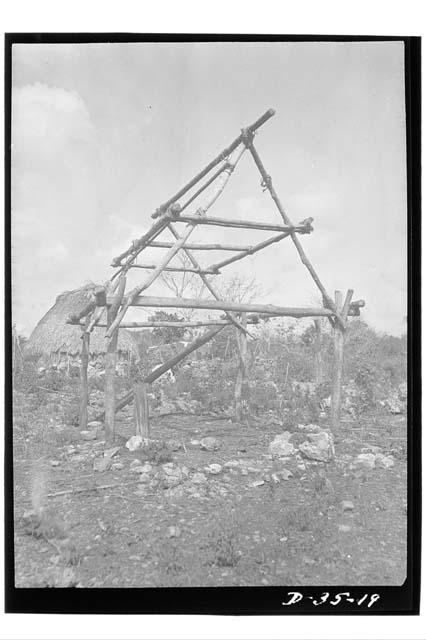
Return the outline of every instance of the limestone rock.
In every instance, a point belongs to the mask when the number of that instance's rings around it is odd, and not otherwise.
[[[373,469],[375,466],[375,462],[376,456],[372,453],[365,453],[363,454],[359,454],[356,459],[355,462],[355,466],[358,468]]]
[[[191,480],[192,480],[192,483],[197,484],[203,484],[207,482],[207,477],[202,473],[195,473]]]
[[[320,426],[315,424],[308,424],[306,425],[300,424],[297,425],[298,430],[304,433],[320,433],[322,430]]]
[[[216,463],[212,463],[205,469],[212,475],[216,475],[221,473],[222,471],[222,467],[221,465]]]
[[[143,443],[143,441],[142,437],[138,435],[134,435],[127,441],[125,446],[130,450],[128,451],[134,451],[141,448]]]
[[[395,462],[392,456],[386,456],[382,454],[376,454],[375,459],[375,463],[376,467],[387,469],[393,467],[395,463]]]
[[[334,456],[334,448],[333,437],[331,433],[327,431],[321,431],[318,433],[308,433],[308,440],[302,443],[298,448],[305,457],[311,460],[323,462],[329,462]]]
[[[104,472],[108,470],[111,466],[111,459],[109,458],[99,457],[94,459],[93,467],[94,471],[100,472]]]
[[[201,449],[208,451],[215,451],[219,449],[220,444],[218,440],[216,438],[212,437],[206,437],[201,440],[200,445]]]
[[[79,432],[83,440],[88,440],[86,441],[94,440],[97,438],[97,434],[96,430],[83,430]]]
[[[273,460],[275,459],[287,456],[293,455],[296,451],[292,443],[289,442],[289,438],[291,437],[291,433],[287,431],[276,436],[269,446],[269,453]]]
[[[98,429],[102,428],[102,422],[98,421],[90,421],[92,422],[88,422],[87,426],[91,429]]]

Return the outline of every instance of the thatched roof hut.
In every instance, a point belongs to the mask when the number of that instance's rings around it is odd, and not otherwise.
[[[66,324],[66,320],[71,313],[75,313],[84,308],[91,299],[91,294],[96,285],[91,284],[75,290],[64,292],[57,297],[54,305],[41,319],[33,331],[25,346],[25,355],[32,357],[42,357],[54,360],[62,356],[78,358],[81,351],[81,338],[82,332],[79,326]],[[121,328],[118,339],[118,353],[120,358],[129,360],[134,358],[138,360],[138,351],[137,344],[131,333]],[[90,359],[96,359],[104,354],[106,349],[105,328],[96,327],[90,335]]]

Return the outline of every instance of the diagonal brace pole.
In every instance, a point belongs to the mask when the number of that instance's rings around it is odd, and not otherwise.
[[[308,259],[299,240],[294,232],[291,232],[291,238],[298,252],[302,262],[308,270],[315,283],[322,294],[324,305],[333,311],[337,321],[343,330],[345,324],[338,311],[335,304],[327,292],[324,286],[318,276],[314,268]],[[263,180],[262,184],[269,192],[276,205],[279,212],[285,224],[290,225],[292,224],[273,186],[271,177],[267,172],[255,147],[254,146],[252,136],[248,136],[246,144],[261,175]]]

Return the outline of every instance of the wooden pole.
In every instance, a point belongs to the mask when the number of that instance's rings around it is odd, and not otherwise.
[[[107,345],[105,357],[105,397],[104,401],[105,413],[105,437],[108,444],[113,443],[115,435],[115,403],[116,405],[115,381],[117,358],[118,328],[112,335],[111,339],[107,341]],[[124,294],[126,282],[126,278],[122,275],[119,282],[117,294],[113,299],[111,304],[107,309],[107,324],[110,329],[117,315]]]
[[[145,383],[151,384],[162,375],[177,364],[192,352],[201,347],[221,331],[225,328],[221,326],[207,332],[198,338],[181,352],[156,368],[141,381]],[[133,399],[134,395],[132,390],[119,400],[115,407],[116,412],[128,405]],[[102,420],[105,414],[100,414],[97,418]]]
[[[199,217],[191,215],[184,216],[180,216],[175,219],[175,222],[183,222],[198,225],[204,225],[225,227],[232,228],[239,228],[257,230],[273,231],[290,233],[294,233],[298,232],[305,233],[307,232],[307,226],[303,225],[292,226],[290,225],[279,225],[266,223],[247,221],[232,219],[212,217]]]
[[[291,225],[291,222],[273,186],[271,177],[267,172],[262,162],[258,153],[251,139],[247,146],[263,179],[263,184],[270,194],[283,220],[286,225]],[[307,257],[300,242],[295,233],[291,233],[291,237],[302,262],[307,269],[322,295],[324,305],[336,312],[337,311],[332,300],[328,294],[313,266]],[[340,325],[344,330],[344,323],[337,312],[336,314],[336,320]]]
[[[336,435],[340,428],[341,400],[341,392],[343,372],[344,352],[344,345],[346,326],[346,320],[351,301],[353,290],[348,290],[343,304],[342,291],[335,291],[335,304],[339,314],[344,323],[343,329],[340,324],[336,322],[333,330],[334,348],[332,385],[331,406],[331,424],[332,430]]]
[[[178,267],[168,266],[164,267],[163,271],[175,272],[192,273],[202,273],[205,275],[219,275],[220,272],[211,268],[199,270],[194,268],[186,267]],[[158,266],[154,264],[132,264],[131,268],[145,269],[150,270],[155,270]]]
[[[314,343],[315,365],[315,381],[317,385],[321,384],[324,380],[324,368],[322,346],[322,334],[321,319],[314,319],[315,332]]]
[[[242,390],[245,379],[246,373],[247,342],[247,336],[243,331],[237,333],[237,340],[239,355],[239,365],[236,380],[234,393],[235,405],[235,421],[241,423],[243,418],[242,403]],[[246,313],[242,313],[241,318],[241,324],[246,327],[247,317]]]
[[[135,421],[136,435],[140,435],[142,438],[147,439],[150,437],[149,428],[149,414],[148,395],[147,395],[149,386],[147,383],[141,382],[134,385],[133,391],[134,397],[134,417]]]
[[[110,338],[120,324],[133,300],[151,285],[161,274],[164,269],[176,254],[183,246],[195,228],[194,224],[188,224],[183,235],[166,254],[158,265],[145,281],[130,292],[126,297],[125,301],[113,322],[106,332],[106,337]]]
[[[88,421],[88,402],[89,398],[88,385],[88,368],[90,344],[90,334],[87,330],[89,322],[89,318],[86,318],[85,326],[82,330],[82,344],[81,351],[80,374],[80,401],[79,424],[79,430],[86,430]]]
[[[173,231],[169,215],[169,227],[176,239],[176,243],[169,250],[162,260],[145,281],[126,296],[125,301],[112,324],[107,330],[106,337],[109,339],[120,324],[133,300],[145,290],[158,278],[165,268],[180,249],[184,248],[185,243],[195,228],[194,221],[189,222],[182,236]],[[197,210],[198,215],[193,218],[196,220],[200,219],[216,201],[223,192],[232,174],[235,167],[246,150],[244,146],[236,155],[234,160],[228,159],[227,166],[217,181],[217,185],[214,191],[208,194],[208,198],[204,205]],[[192,264],[198,271],[200,276],[209,288],[213,290],[205,276],[201,272],[202,270],[198,264]],[[230,314],[230,321],[235,322]]]
[[[128,266],[120,264],[123,259],[128,257],[132,260],[134,260],[140,251],[150,244],[166,227],[169,219],[171,218],[171,214],[167,216],[165,214],[160,220],[153,224],[149,230],[140,238],[133,241],[131,246],[125,251],[112,259],[111,267]]]
[[[203,250],[212,251],[230,251],[234,252],[246,251],[252,249],[252,246],[248,245],[247,246],[237,245],[230,245],[219,243],[208,244],[196,243],[185,244],[186,249],[190,250],[205,251]],[[148,246],[154,248],[170,248],[175,245],[173,242],[159,241],[150,242]]]
[[[156,218],[164,214],[166,210],[204,177],[215,167],[222,161],[226,159],[243,141],[245,135],[241,134],[213,160],[200,172],[174,195],[164,203],[152,214],[151,218]],[[258,120],[244,130],[247,132],[253,133],[276,113],[273,109],[268,109]]]
[[[288,237],[291,233],[286,232],[273,237],[266,240],[256,245],[252,246],[233,256],[218,263],[209,266],[208,268],[215,271],[223,267],[242,259],[247,256],[252,255],[272,244],[278,242],[283,239]]]
[[[121,323],[119,329],[130,328],[192,328],[210,326],[232,326],[231,321],[219,319],[221,320],[191,321],[181,321],[183,322],[175,321],[152,321],[140,322],[136,321],[132,322],[130,321]],[[259,316],[254,317],[254,314],[252,319],[248,318],[247,323],[250,324],[259,324]],[[107,327],[106,323],[103,322],[96,325],[98,327]],[[260,319],[266,319],[266,317],[264,318],[260,317]],[[271,316],[267,316],[269,319]],[[80,326],[82,324],[80,320]]]
[[[271,314],[278,316],[301,317],[334,317],[334,312],[329,309],[321,307],[314,308],[304,307],[282,307],[266,304],[261,304],[235,303],[218,299],[214,300],[204,300],[188,298],[158,297],[154,296],[137,296],[130,306],[143,307],[188,308],[218,310],[237,312],[247,312]],[[109,304],[111,299],[107,297],[107,304]]]

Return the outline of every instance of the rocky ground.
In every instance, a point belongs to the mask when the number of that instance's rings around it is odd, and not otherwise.
[[[83,433],[58,421],[58,399],[34,409],[24,397],[17,397],[14,438],[15,520],[15,566],[17,587],[116,587],[302,585],[399,585],[405,580],[406,532],[406,417],[391,414],[344,422],[336,439],[328,431],[326,417],[320,425],[297,425],[285,430],[276,420],[248,420],[246,424],[236,424],[225,418],[173,414],[152,419],[152,439],[148,444],[133,436],[133,418],[126,413],[119,422],[116,447],[106,447],[100,423],[92,422]]]

